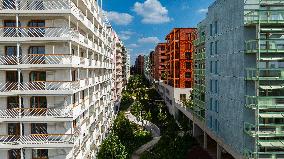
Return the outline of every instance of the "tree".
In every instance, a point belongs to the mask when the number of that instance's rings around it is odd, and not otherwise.
[[[127,158],[127,154],[125,146],[123,146],[118,137],[119,136],[113,135],[115,134],[111,134],[106,138],[108,139],[105,139],[100,147],[100,149],[97,157],[99,158],[97,159],[125,159]]]

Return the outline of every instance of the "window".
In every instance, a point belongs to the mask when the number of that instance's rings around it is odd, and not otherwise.
[[[213,61],[210,61],[210,73],[213,73]]]
[[[161,46],[161,49],[159,50],[164,51],[165,50],[165,46]]]
[[[213,26],[214,25],[210,24],[210,36],[214,35],[213,34]]]
[[[175,87],[179,87],[179,80],[175,80]]]
[[[217,56],[218,52],[218,41],[215,41],[215,53]]]
[[[210,55],[213,55],[213,42],[211,42],[210,45]]]
[[[191,69],[191,63],[190,62],[186,62],[186,69]]]
[[[33,46],[29,47],[29,54],[45,54],[45,47],[43,46]]]
[[[191,73],[190,72],[186,72],[185,74],[185,78],[191,78]]]
[[[185,87],[187,88],[191,88],[191,82],[189,81],[185,81]]]
[[[180,94],[180,101],[186,101],[186,94]]]
[[[210,80],[210,92],[213,92],[213,80]]]
[[[29,80],[32,81],[46,81],[46,72],[42,71],[32,71],[31,73],[30,71]]]
[[[191,33],[188,33],[188,39],[190,42],[191,38]]]
[[[213,100],[214,99],[210,98],[210,109],[212,112],[213,108]]]
[[[219,33],[218,32],[218,23],[219,22],[215,21],[215,34]]]
[[[217,133],[217,131],[218,127],[217,129],[218,125],[218,120],[216,118],[215,121],[214,128]]]
[[[209,121],[209,128],[212,128],[213,122],[212,116],[210,116]]]
[[[218,74],[218,61],[215,61],[215,74]],[[211,73],[212,73],[212,72],[211,71]]]
[[[218,80],[215,80],[215,93],[218,93]]]
[[[191,59],[191,52],[186,52],[185,55],[186,59],[189,60]]]
[[[80,94],[80,99],[83,99],[84,100],[85,95],[84,94],[84,90],[82,90]]]
[[[218,113],[219,113],[219,104],[218,100],[215,100],[215,112]]]
[[[33,149],[32,152],[32,159],[47,159],[48,157],[48,149]]]

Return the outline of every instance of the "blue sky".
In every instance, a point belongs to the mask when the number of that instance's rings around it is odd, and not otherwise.
[[[103,9],[107,12],[108,18],[111,23],[113,27],[120,36],[124,43],[131,53],[131,64],[139,54],[147,54],[156,47],[157,42],[164,42],[165,36],[175,27],[195,27],[205,16],[207,11],[207,7],[212,4],[214,0],[103,0]]]

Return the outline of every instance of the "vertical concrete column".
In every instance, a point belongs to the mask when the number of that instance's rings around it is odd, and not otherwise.
[[[222,153],[221,151],[222,149],[222,147],[217,143],[217,159],[221,159],[222,154],[221,156]]]
[[[204,132],[204,136],[203,143],[204,141],[203,146],[204,147],[202,148],[207,149],[207,135],[205,131]]]
[[[194,122],[192,122],[192,136],[195,137],[196,137],[196,127]]]

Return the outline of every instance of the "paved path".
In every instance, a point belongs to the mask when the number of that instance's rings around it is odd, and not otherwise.
[[[129,121],[133,122],[138,125],[142,126],[147,130],[151,132],[153,139],[147,143],[138,148],[132,155],[131,159],[139,159],[141,154],[146,151],[151,149],[159,141],[161,137],[160,136],[160,129],[154,124],[146,120],[140,121],[138,121],[136,117],[134,115],[133,116],[129,110],[126,113],[125,111],[125,116]]]

